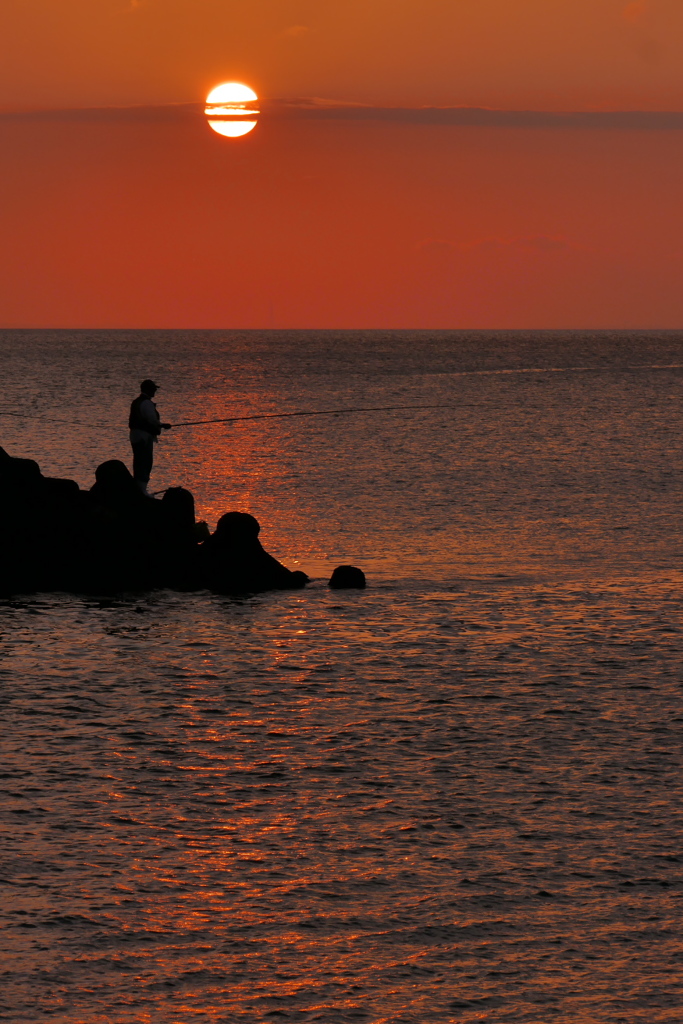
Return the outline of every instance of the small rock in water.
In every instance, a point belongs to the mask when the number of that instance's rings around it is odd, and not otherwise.
[[[362,589],[366,587],[366,580],[365,575],[361,569],[354,566],[346,565],[341,565],[334,569],[329,582],[329,587],[337,589],[346,589],[355,588]]]

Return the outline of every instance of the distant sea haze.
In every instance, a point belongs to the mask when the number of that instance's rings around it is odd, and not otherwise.
[[[683,128],[683,111],[667,110],[579,110],[571,111],[535,110],[513,110],[460,106],[381,106],[359,103],[351,103],[314,97],[289,99],[262,99],[260,103],[264,116],[276,119],[371,120],[460,126],[491,127],[651,130],[679,130]],[[0,111],[0,118],[10,119],[121,120],[173,120],[200,117],[204,112],[204,103],[190,103],[151,104]]]

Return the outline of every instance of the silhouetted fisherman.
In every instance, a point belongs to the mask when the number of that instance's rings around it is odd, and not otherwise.
[[[147,486],[149,482],[153,465],[154,445],[162,430],[171,428],[171,424],[162,423],[155,404],[152,400],[158,388],[155,382],[145,378],[140,385],[141,394],[132,402],[129,417],[130,439],[133,452],[133,476],[143,494],[147,494]]]

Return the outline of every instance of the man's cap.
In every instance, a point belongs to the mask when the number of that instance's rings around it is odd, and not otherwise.
[[[160,386],[150,379],[146,379],[141,382],[140,387],[141,391],[144,392],[148,391],[151,387],[157,390]]]

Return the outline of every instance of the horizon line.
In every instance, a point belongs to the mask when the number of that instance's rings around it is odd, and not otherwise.
[[[588,326],[580,327],[419,327],[415,326],[403,327],[251,327],[166,327],[50,326],[0,326],[0,333],[28,331],[75,332],[128,332],[143,333],[185,331],[207,333],[234,332],[256,332],[263,333],[286,332],[309,333],[416,333],[540,333],[551,334],[566,333],[652,334],[670,333],[683,334],[683,324],[679,327],[592,327]]]
[[[632,130],[683,130],[683,111],[643,110],[573,110],[561,111],[460,106],[383,106],[313,98],[305,98],[261,100],[261,118],[279,120],[376,120],[400,123],[470,127],[570,128],[606,128]],[[0,110],[0,121],[24,120],[105,121],[180,121],[204,115],[205,103],[192,101],[158,104],[105,105],[88,107],[41,108]]]

